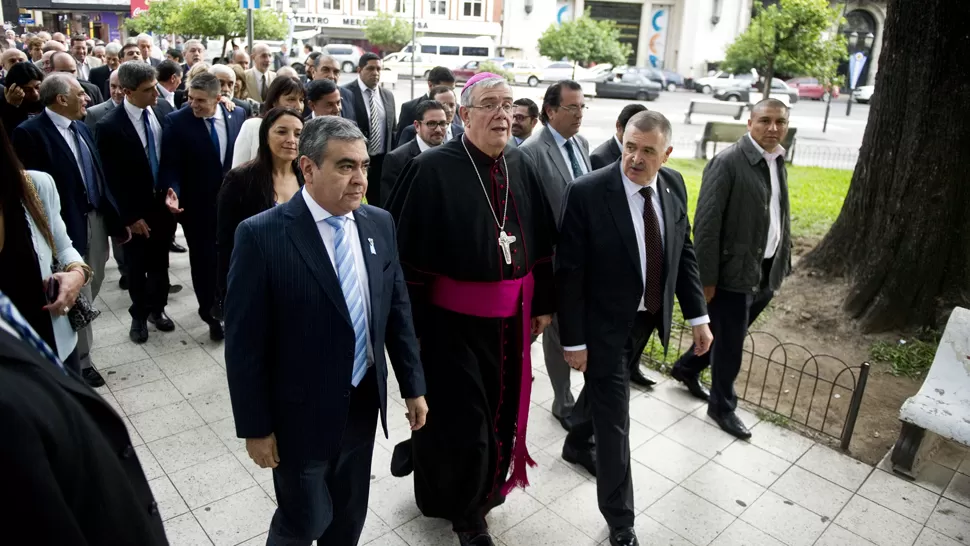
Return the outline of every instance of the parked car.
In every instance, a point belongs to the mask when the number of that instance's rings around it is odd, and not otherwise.
[[[595,83],[596,96],[604,98],[632,99],[642,101],[652,101],[658,98],[663,87],[658,83],[639,73],[628,73],[622,78],[603,78]]]
[[[483,61],[477,60],[469,61],[452,70],[456,80],[456,83],[463,83],[468,81],[473,76],[479,72],[482,64],[489,63],[493,63],[501,66],[506,60],[499,58],[494,58]]]
[[[786,83],[791,87],[797,90],[800,98],[827,101],[830,93],[816,78],[806,77],[789,79]],[[838,86],[831,86],[831,95],[833,99],[839,97],[839,90]]]
[[[346,44],[328,44],[321,49],[321,53],[334,57],[344,73],[351,73],[357,70],[359,59],[363,54],[363,50],[357,46]]]
[[[618,78],[625,78],[629,74],[637,74],[645,76],[650,80],[662,85],[662,89],[666,89],[667,81],[661,70],[653,67],[622,67],[613,70],[613,74]]]
[[[666,87],[667,91],[673,92],[678,88],[683,88],[685,85],[685,80],[683,76],[678,73],[668,70],[662,70],[663,73],[667,81]]]
[[[711,94],[718,90],[730,87],[734,87],[738,85],[740,80],[749,82],[756,79],[757,74],[752,71],[751,73],[733,74],[721,71],[711,76],[702,78],[695,80],[694,85],[696,91],[706,94]]]
[[[754,81],[746,82],[743,80],[738,82],[735,86],[718,90],[714,95],[715,99],[731,102],[738,102],[753,103],[759,101],[762,95],[760,86],[760,82]],[[773,78],[771,88],[770,97],[779,99],[787,105],[793,104],[797,102],[799,98],[798,91],[790,87],[783,81],[777,78]]]
[[[387,55],[382,60],[383,67],[392,69],[401,77],[411,77],[411,54],[399,52]],[[416,77],[423,77],[427,79],[431,70],[437,65],[431,63],[423,54],[418,54],[414,59],[414,73]]]
[[[858,103],[863,104],[868,104],[873,96],[874,90],[874,86],[870,85],[871,86],[863,86],[856,88],[853,92],[852,98]]]
[[[591,79],[598,79],[602,76],[612,73],[614,68],[612,64],[606,63],[602,63],[586,70]]]
[[[502,68],[513,75],[515,83],[520,84],[526,84],[532,87],[536,87],[542,78],[542,71],[534,62],[523,60],[512,60],[502,63]]]
[[[591,80],[593,77],[588,70],[578,65],[574,68],[574,64],[570,62],[561,61],[552,63],[542,68],[542,82],[555,82],[567,79],[572,79],[577,81],[584,80]]]

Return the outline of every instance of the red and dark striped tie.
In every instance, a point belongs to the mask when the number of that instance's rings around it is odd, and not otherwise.
[[[643,213],[646,265],[646,276],[644,300],[646,310],[651,313],[657,313],[662,306],[663,291],[662,287],[663,267],[663,244],[657,216],[653,206],[653,197],[654,191],[652,187],[645,187],[638,191],[645,198]]]

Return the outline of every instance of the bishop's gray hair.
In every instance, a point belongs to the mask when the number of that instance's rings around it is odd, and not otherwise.
[[[473,97],[476,89],[489,89],[501,86],[508,86],[508,83],[506,79],[502,77],[491,77],[479,81],[465,91],[464,89],[461,96],[461,106],[469,107],[474,105]]]
[[[120,65],[118,69],[118,81],[122,88],[134,91],[146,82],[156,79],[156,69],[149,64],[143,61],[128,61]]]
[[[672,128],[668,119],[660,112],[647,110],[636,114],[629,120],[626,126],[627,129],[632,128],[641,132],[651,132],[657,130],[662,134],[665,140],[665,145],[669,146],[672,141]]]
[[[305,123],[299,141],[299,152],[301,156],[306,156],[320,168],[326,155],[326,150],[329,142],[333,140],[348,142],[362,140],[366,141],[366,137],[354,123],[346,119],[335,116],[315,117]]]

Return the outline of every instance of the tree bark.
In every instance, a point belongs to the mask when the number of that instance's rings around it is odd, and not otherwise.
[[[859,159],[840,215],[825,238],[806,258],[807,266],[847,278],[850,289],[843,306],[849,314],[860,320],[863,330],[872,332],[912,326],[939,327],[953,305],[970,306],[970,77],[970,33],[965,26],[970,19],[970,2],[949,0],[889,0],[880,68]]]
[[[766,73],[762,75],[763,80],[762,83],[762,93],[763,95],[762,100],[767,100],[770,96],[771,83],[774,75],[775,57],[771,56],[768,60],[768,63],[765,71]]]

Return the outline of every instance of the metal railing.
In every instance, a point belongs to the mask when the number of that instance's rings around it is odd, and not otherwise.
[[[745,342],[741,369],[735,382],[736,395],[746,402],[763,410],[777,415],[790,422],[839,441],[842,449],[848,451],[864,393],[870,368],[868,361],[856,366],[850,366],[840,359],[831,355],[815,354],[805,346],[780,340],[772,334],[759,331],[750,331]],[[669,350],[665,354],[658,338],[652,335],[643,356],[656,368],[667,372],[679,356],[690,348],[692,341],[691,328],[685,323],[674,324],[672,328]]]

